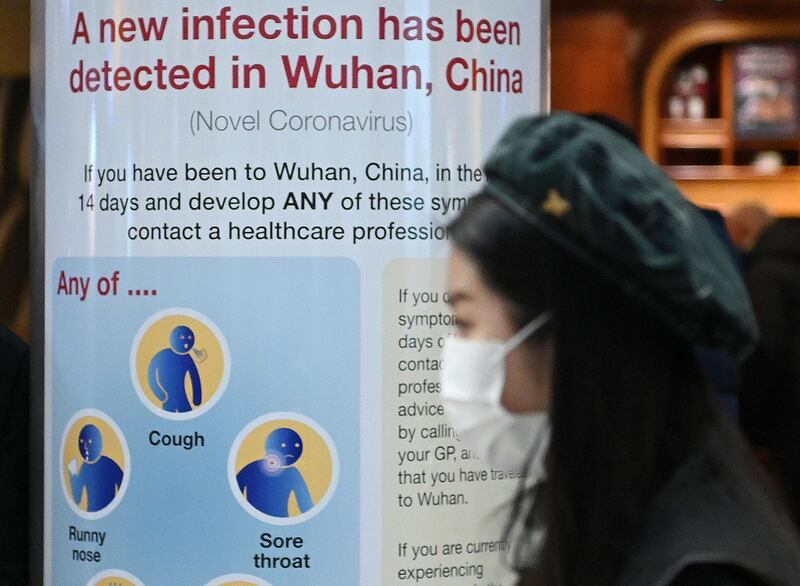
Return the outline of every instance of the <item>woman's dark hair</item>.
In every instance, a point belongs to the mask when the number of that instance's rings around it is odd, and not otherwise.
[[[514,540],[511,558],[523,585],[613,585],[641,527],[646,508],[698,442],[712,416],[710,395],[688,344],[671,333],[667,326],[610,282],[539,234],[534,227],[488,194],[478,194],[450,226],[451,242],[475,262],[487,284],[508,301],[513,319],[520,326],[546,309],[552,314],[549,330],[554,342],[553,394],[550,411],[552,435],[546,462],[547,481],[537,487],[521,486],[509,523]],[[546,526],[546,537],[536,564],[529,558],[531,547],[526,541],[537,527]]]

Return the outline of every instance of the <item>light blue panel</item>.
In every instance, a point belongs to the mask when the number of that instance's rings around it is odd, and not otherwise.
[[[81,585],[101,569],[120,568],[137,576],[148,586],[202,585],[216,576],[237,572],[258,575],[274,585],[309,584],[353,585],[358,583],[359,543],[359,434],[360,327],[359,270],[353,262],[343,259],[183,258],[60,259],[54,268],[54,284],[62,271],[97,279],[118,269],[121,274],[122,295],[103,297],[93,294],[83,303],[75,297],[53,294],[52,462],[61,462],[60,441],[68,420],[80,409],[93,408],[107,413],[122,429],[131,453],[130,485],[120,504],[104,518],[92,521],[81,519],[64,499],[58,468],[50,471],[53,487],[53,575],[57,585]],[[319,423],[333,439],[340,458],[340,479],[332,501],[315,517],[295,526],[273,526],[251,517],[234,498],[227,479],[228,453],[235,437],[250,421],[264,414],[285,411],[299,413]],[[232,358],[229,385],[222,399],[204,415],[188,421],[170,421],[157,416],[144,406],[133,388],[129,370],[130,350],[139,327],[156,312],[173,307],[189,308],[210,318],[226,337]],[[267,531],[275,535],[303,537],[306,547],[290,555],[311,554],[311,569],[258,570],[253,566],[253,556],[260,552],[260,534]],[[108,532],[103,547],[85,546],[101,551],[102,563],[73,562],[71,549],[82,546],[67,540],[70,525],[82,530]],[[189,450],[151,446],[147,438],[151,430],[180,434],[199,432],[206,438],[206,447]],[[128,288],[158,289],[157,298],[128,297]]]

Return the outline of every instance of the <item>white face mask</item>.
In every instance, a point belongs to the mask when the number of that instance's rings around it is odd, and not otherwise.
[[[544,458],[549,444],[550,430],[548,414],[543,411],[517,414],[509,412],[500,403],[505,380],[505,356],[550,320],[550,314],[545,312],[533,320],[506,342],[494,340],[473,340],[453,337],[446,340],[442,355],[443,367],[441,375],[442,389],[441,394],[443,405],[453,427],[463,442],[491,467],[511,473],[527,472],[530,479],[544,478]],[[532,457],[530,469],[525,469],[529,457]]]

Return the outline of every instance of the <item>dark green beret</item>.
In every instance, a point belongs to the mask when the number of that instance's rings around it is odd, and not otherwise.
[[[757,339],[757,327],[745,285],[727,250],[701,213],[683,197],[673,182],[632,143],[601,125],[574,114],[558,113],[549,116],[520,119],[503,134],[485,165],[488,192],[530,222],[541,233],[636,298],[691,344],[722,348],[741,356],[747,354]]]

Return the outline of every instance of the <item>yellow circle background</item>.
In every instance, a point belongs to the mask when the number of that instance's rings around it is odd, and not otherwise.
[[[333,461],[331,452],[324,438],[312,427],[302,422],[291,419],[281,419],[268,421],[258,426],[249,433],[240,446],[237,453],[235,463],[235,470],[237,474],[248,464],[265,456],[265,444],[267,436],[276,429],[283,427],[291,428],[299,434],[303,442],[303,452],[295,466],[303,475],[315,506],[322,500],[330,487],[333,475]],[[297,516],[301,513],[293,493],[289,503],[289,517]]]
[[[195,344],[193,349],[205,349],[209,356],[201,363],[196,362],[202,385],[202,401],[200,406],[195,406],[195,410],[210,401],[219,389],[225,369],[222,345],[213,332],[203,321],[187,315],[175,314],[162,318],[150,325],[140,340],[136,353],[136,375],[139,385],[147,399],[158,409],[162,409],[162,404],[153,393],[148,382],[148,367],[151,360],[159,351],[170,347],[169,341],[171,330],[180,325],[188,326],[195,333]],[[193,405],[189,382],[185,382],[188,402]]]
[[[112,576],[110,577],[106,577],[94,583],[93,582],[93,586],[137,586],[133,582],[123,577]]]
[[[101,454],[110,458],[118,464],[125,474],[127,474],[127,464],[120,439],[115,431],[106,421],[95,416],[85,416],[77,420],[68,431],[64,445],[64,453],[62,457],[62,473],[67,492],[71,495],[70,473],[67,466],[71,459],[75,458],[78,463],[78,471],[82,465],[83,459],[79,451],[78,442],[80,431],[85,425],[93,424],[100,430],[103,440],[103,448]],[[84,488],[78,508],[83,511],[87,511],[88,503],[88,498]]]

